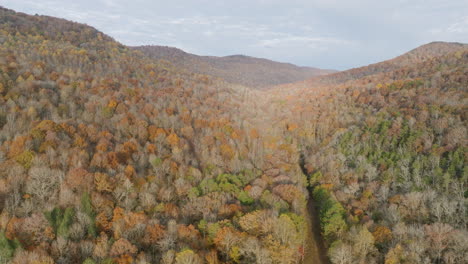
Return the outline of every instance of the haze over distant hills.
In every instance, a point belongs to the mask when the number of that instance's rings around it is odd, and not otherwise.
[[[188,53],[182,50],[176,48],[163,46],[142,46],[133,48],[142,52],[150,58],[167,60],[172,63],[177,67],[186,69],[193,72],[210,75],[221,78],[229,82],[257,88],[264,88],[269,86],[300,81],[317,76],[337,72],[334,70],[328,70],[309,67],[301,67],[288,63],[277,62],[266,59],[258,58],[242,55],[235,55],[222,57],[210,56],[200,56]]]

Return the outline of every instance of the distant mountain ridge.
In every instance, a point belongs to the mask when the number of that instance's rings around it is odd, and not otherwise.
[[[172,63],[177,67],[181,67],[193,72],[210,75],[221,78],[229,82],[243,85],[255,88],[265,88],[271,86],[305,80],[313,77],[337,72],[334,70],[327,70],[310,67],[302,67],[287,63],[276,62],[271,60],[252,57],[244,55],[232,55],[223,57],[209,56],[198,56],[173,47],[159,46],[139,46],[132,48],[140,51],[145,55],[151,58],[159,60],[166,60]]]

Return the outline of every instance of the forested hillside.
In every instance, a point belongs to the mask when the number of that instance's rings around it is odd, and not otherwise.
[[[176,66],[196,73],[205,74],[223,79],[231,83],[247,86],[256,89],[265,89],[271,86],[301,81],[311,78],[315,76],[324,75],[335,72],[334,70],[326,70],[309,67],[301,67],[286,63],[280,63],[265,59],[261,59],[242,55],[235,55],[222,57],[208,56],[199,56],[188,53],[176,48],[159,46],[141,46],[133,48],[156,60],[166,60],[172,63]]]
[[[296,171],[290,153],[295,150],[281,138],[270,136],[258,130],[251,121],[259,111],[253,99],[257,97],[253,91],[214,80],[210,77],[181,71],[168,64],[157,63],[119,44],[103,34],[89,27],[50,17],[27,15],[1,9],[0,84],[0,202],[0,259],[2,263],[190,263],[254,263],[275,263],[296,262],[301,258],[306,198],[305,177]]]
[[[276,112],[279,120],[287,120],[285,126],[297,128],[289,135],[297,139],[313,196],[313,201],[318,205],[323,236],[329,248],[329,257],[333,263],[461,263],[468,261],[467,202],[467,123],[468,49],[466,45],[444,44],[454,51],[391,71],[384,70],[380,73],[330,86],[318,78],[309,82],[309,86],[301,82],[294,91],[295,85],[279,88],[271,98],[277,103],[272,108],[289,109],[288,113]],[[388,63],[370,66],[371,70],[380,67],[384,69]],[[333,80],[332,74],[322,79]],[[360,71],[365,72],[368,68],[363,67]]]
[[[32,16],[0,8],[0,263],[28,264],[47,263],[123,264],[132,263],[196,264],[201,263],[328,263],[428,263],[468,263],[467,198],[467,120],[468,50],[466,45],[450,43],[432,43],[383,63],[265,90],[230,83],[151,56],[123,45],[91,27],[47,16]],[[315,207],[321,227],[311,225]]]

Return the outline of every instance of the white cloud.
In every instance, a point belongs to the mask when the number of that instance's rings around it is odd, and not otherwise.
[[[461,17],[460,21],[454,23],[450,25],[447,29],[448,32],[453,33],[468,33],[468,16],[466,16],[462,18]]]
[[[116,7],[120,7],[120,4],[118,2],[120,1],[110,0],[101,0],[101,2],[102,2],[108,7],[114,8]]]
[[[334,38],[326,37],[306,37],[298,36],[288,35],[280,38],[266,39],[262,40],[256,43],[254,46],[268,48],[286,48],[291,47],[314,48],[320,49],[322,50],[327,49],[328,45],[348,45],[353,43],[351,41]]]

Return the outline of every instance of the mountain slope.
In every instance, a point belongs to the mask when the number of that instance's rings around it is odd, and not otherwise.
[[[179,67],[184,68],[192,72],[210,75],[221,78],[231,83],[235,83],[250,87],[259,88],[265,88],[275,85],[300,81],[316,76],[332,73],[336,71],[330,70],[325,70],[308,67],[299,67],[291,64],[276,62],[269,60],[240,55],[236,55],[223,57],[205,56],[199,56],[187,53],[177,48],[158,46],[142,46],[133,48],[139,50],[148,57],[159,60],[163,59],[168,61]]]
[[[256,101],[259,92],[175,67],[168,62],[156,61],[116,42],[90,27],[64,20],[43,16],[31,16],[0,8],[0,263],[28,264],[39,263],[171,263],[291,263],[300,259],[305,238],[307,192],[304,177],[297,166],[294,146],[277,136],[277,129],[259,125],[258,120],[265,120],[265,114]]]
[[[286,84],[282,87],[286,88],[291,87],[307,87],[321,85],[337,85],[349,81],[361,79],[374,75],[391,72],[435,58],[449,54],[468,50],[468,44],[444,42],[432,42],[414,49],[404,54],[392,59],[370,65],[343,71],[322,76],[318,76],[301,82]]]
[[[352,78],[344,78],[339,83],[323,82],[320,77],[315,80],[277,89],[269,90],[265,104],[273,110],[276,122],[288,129],[284,136],[297,140],[303,162],[303,169],[308,175],[313,201],[317,203],[323,235],[328,246],[328,254],[332,263],[463,263],[468,262],[466,238],[468,234],[466,204],[468,197],[467,159],[467,140],[468,50],[456,44],[454,49],[423,57],[391,71],[384,70],[361,78],[353,78],[354,71],[338,73],[341,77],[347,74]]]

